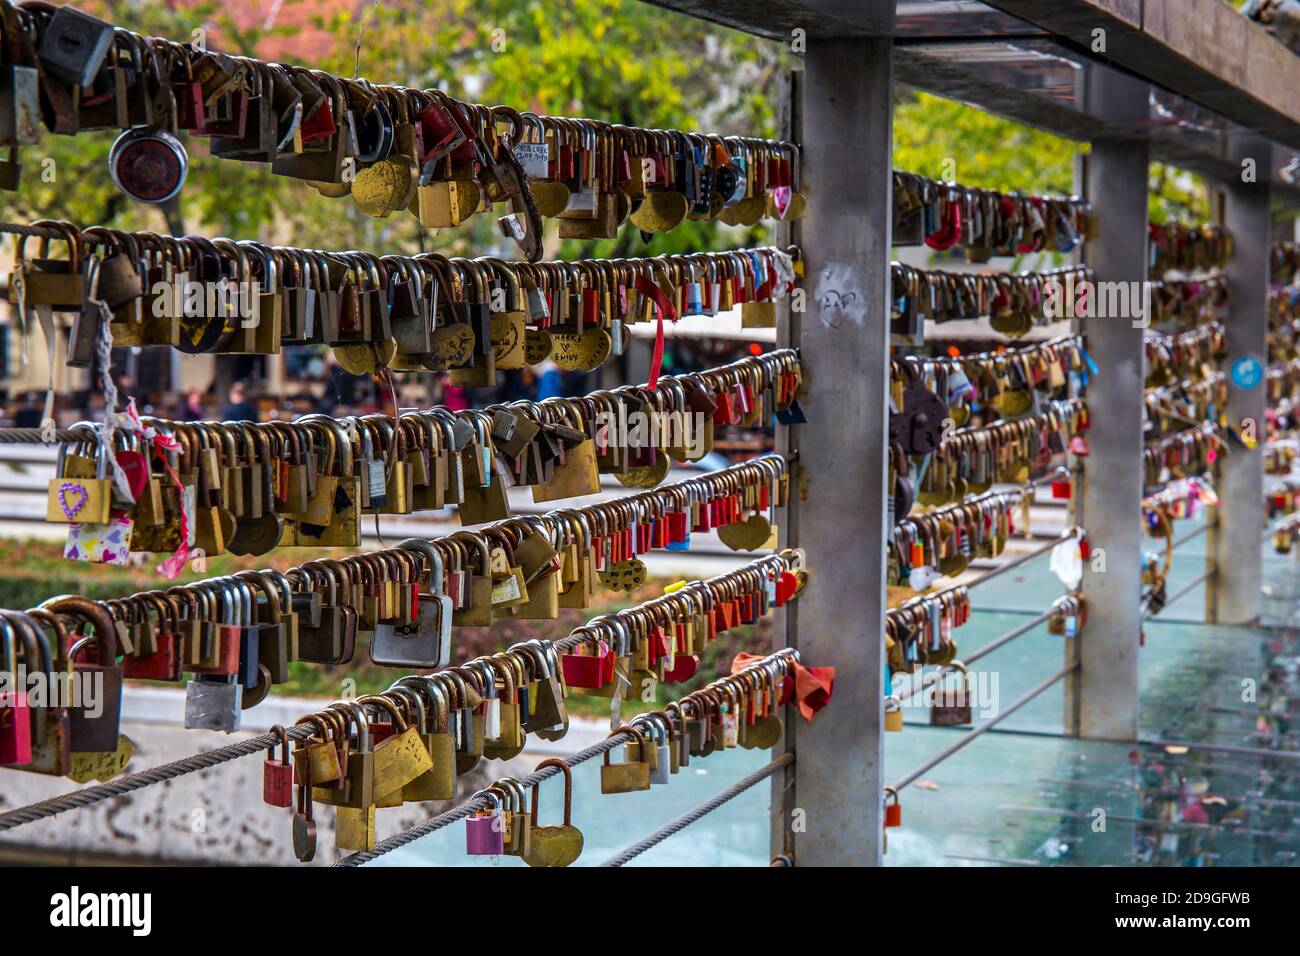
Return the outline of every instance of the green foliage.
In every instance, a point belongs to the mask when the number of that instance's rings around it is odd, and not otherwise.
[[[716,129],[723,133],[773,134],[772,91],[782,57],[779,46],[660,11],[635,0],[570,0],[562,4],[505,0],[435,0],[421,4],[357,4],[356,13],[340,11],[318,21],[333,41],[312,54],[310,67],[422,88],[439,87],[454,96],[488,104],[505,103],[542,113],[593,117],[654,128]],[[329,248],[352,247],[409,252],[428,247],[455,254],[480,254],[495,248],[508,252],[490,216],[477,216],[468,227],[426,237],[413,217],[400,212],[387,220],[370,220],[347,199],[324,199],[305,183],[271,174],[268,167],[210,159],[203,138],[186,138],[192,161],[188,180],[174,211],[129,202],[113,187],[105,166],[114,130],[68,137],[49,136],[24,156],[26,171],[22,191],[6,198],[6,218],[63,217],[81,225],[106,224],[127,228],[180,229]],[[184,41],[205,22],[229,53],[256,54],[284,29],[237,28],[214,2],[186,9],[118,2],[91,9],[122,26]],[[646,245],[630,227],[617,241],[558,244],[553,223],[548,226],[547,255],[627,255],[735,246],[764,240],[764,231],[690,222]],[[41,177],[44,158],[52,159],[53,182]]]
[[[894,167],[936,179],[954,179],[965,185],[985,188],[1069,195],[1073,190],[1073,162],[1076,144],[1053,135],[1005,120],[957,102],[921,92],[899,97],[895,108]]]
[[[955,179],[965,185],[996,189],[1070,195],[1074,190],[1074,161],[1077,153],[1087,151],[1087,146],[986,113],[958,102],[923,93],[900,94],[895,110],[894,131],[894,167],[937,179]],[[1208,187],[1199,176],[1165,164],[1153,163],[1150,170],[1149,215],[1153,221],[1206,222],[1209,216]]]
[[[309,66],[379,81],[440,88],[455,96],[487,104],[505,103],[546,114],[584,116],[654,128],[674,127],[763,136],[775,135],[776,78],[795,63],[785,47],[632,0],[429,0],[425,2],[360,3],[322,17],[317,24],[331,40],[312,51]],[[401,253],[430,247],[453,254],[511,253],[490,216],[478,216],[468,227],[425,236],[414,218],[401,212],[386,220],[369,219],[347,199],[324,199],[304,182],[272,175],[266,167],[209,158],[203,139],[190,139],[190,178],[177,204],[165,210],[129,202],[111,184],[104,162],[115,133],[102,130],[71,137],[50,136],[23,156],[26,173],[21,191],[5,197],[4,217],[26,221],[40,216],[163,231],[188,230],[329,248],[356,247]],[[1076,144],[931,95],[900,93],[895,120],[895,165],[926,175],[989,187],[1069,193]],[[231,53],[264,54],[287,29],[237,28],[216,0],[186,7],[107,0],[87,7],[117,24],[186,42],[201,25]],[[615,240],[594,243],[558,242],[555,223],[548,226],[547,255],[633,255],[732,247],[770,240],[772,234],[764,225],[749,229],[690,221],[645,243],[630,226]],[[1205,188],[1192,176],[1153,165],[1152,217],[1205,219]]]

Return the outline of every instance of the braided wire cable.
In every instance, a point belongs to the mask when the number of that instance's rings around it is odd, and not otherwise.
[[[33,238],[41,238],[57,240],[65,240],[68,236],[68,231],[57,227],[4,222],[0,226],[0,234],[11,234]]]
[[[27,428],[5,427],[0,429],[0,444],[33,444],[50,445],[56,442],[70,442],[85,439],[87,434],[84,430],[80,432],[69,429],[54,429],[49,431],[39,428]]]
[[[281,741],[278,734],[269,732],[232,744],[196,754],[106,783],[87,787],[59,796],[25,806],[0,814],[0,831],[54,816],[65,811],[82,808],[172,779],[200,771],[240,758],[278,747]],[[290,740],[298,740],[310,736],[313,731],[312,725],[298,725],[287,730]]]
[[[794,762],[794,754],[785,753],[758,770],[736,782],[707,801],[693,808],[662,827],[601,863],[600,867],[616,867],[621,866],[679,832],[778,771]]]

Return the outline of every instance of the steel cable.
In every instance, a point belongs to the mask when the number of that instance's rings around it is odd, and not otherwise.
[[[0,831],[53,816],[69,810],[82,808],[156,784],[276,747],[282,743],[277,733],[269,732],[237,743],[196,754],[106,783],[88,787],[9,811],[0,814]],[[310,724],[287,729],[290,740],[298,740],[310,736],[314,729]]]
[[[771,775],[794,762],[794,754],[786,753],[775,759],[770,763],[733,784],[709,800],[693,808],[662,827],[601,863],[601,867],[616,867],[621,866],[679,832]]]
[[[455,807],[424,822],[377,843],[371,850],[359,851],[334,862],[331,867],[352,867],[364,864],[444,828],[469,816],[477,810],[486,808],[490,803],[487,797],[477,796],[463,802]],[[572,767],[601,755],[624,742],[623,738],[630,735],[629,731],[624,730],[563,760],[566,765]],[[560,772],[558,766],[551,765],[520,779],[521,786],[528,787],[541,782]]]

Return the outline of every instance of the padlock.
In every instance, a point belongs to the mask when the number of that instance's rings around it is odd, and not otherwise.
[[[39,74],[34,64],[26,65],[9,61],[6,66],[0,68],[0,146],[10,147],[10,163],[14,167],[12,188],[17,188],[17,146],[38,144],[43,133],[39,97]]]
[[[177,195],[185,183],[188,171],[188,155],[181,141],[165,130],[146,127],[136,127],[122,133],[111,146],[108,161],[110,175],[114,183],[123,193],[139,202],[158,204],[166,202]]]
[[[900,699],[895,696],[885,697],[884,706],[884,730],[890,732],[901,732],[904,728],[903,712]]]
[[[894,787],[886,786],[884,790],[885,794],[884,817],[884,826],[890,828],[901,826],[901,805],[898,792]]]
[[[0,618],[0,679],[4,688],[0,693],[0,765],[12,766],[29,764],[32,759],[32,719],[27,700],[26,682],[22,680],[17,661],[15,632],[7,619]]]
[[[525,722],[525,728],[548,740],[558,740],[567,730],[569,721],[566,706],[564,702],[565,688],[557,675],[559,659],[552,643],[535,640],[509,648],[511,652],[525,655],[533,661],[533,675],[528,689],[531,714]]]
[[[399,709],[391,700],[381,695],[369,695],[359,698],[357,702],[363,706],[372,705],[388,712],[393,721],[395,732],[381,740],[374,746],[374,768],[373,793],[378,798],[387,798],[394,794],[399,796],[402,789],[432,768],[432,762],[416,727],[409,725]]]
[[[186,684],[186,695],[184,725],[186,729],[202,729],[232,733],[240,730],[243,685],[235,677],[197,676]]]
[[[650,789],[651,784],[649,764],[641,760],[633,760],[615,764],[610,762],[610,750],[605,750],[601,771],[601,794],[634,792]],[[643,754],[647,753],[647,741],[640,731],[630,725],[623,725],[611,733],[610,737],[622,737],[625,732],[633,734]]]
[[[505,854],[515,856],[523,856],[529,852],[531,841],[531,818],[528,811],[528,792],[516,779],[509,777],[502,777],[489,789],[503,794],[506,799],[506,810],[508,821],[505,843]]]
[[[934,726],[949,726],[962,725],[971,723],[971,697],[968,674],[965,665],[960,661],[954,660],[942,668],[932,691],[930,711],[930,723]],[[951,672],[960,673],[961,677],[960,687],[944,687],[944,677]]]
[[[95,694],[83,694],[83,700],[93,698],[93,704],[68,708],[71,749],[74,753],[112,753],[118,750],[122,688],[122,671],[117,662],[117,632],[112,619],[103,606],[85,599],[65,597],[48,603],[45,607],[53,613],[71,613],[80,617],[94,629],[94,635],[74,642],[68,652],[68,660],[72,662],[74,680],[94,682]],[[74,658],[93,643],[98,655],[95,663],[77,663]]]
[[[290,759],[289,737],[284,727],[276,723],[270,730],[280,738],[281,748],[280,759],[275,759],[274,746],[269,752],[263,766],[263,799],[268,805],[278,807],[293,807],[294,791],[294,766]]]
[[[448,799],[455,794],[455,741],[448,722],[449,712],[446,698],[440,685],[434,680],[421,677],[409,677],[391,687],[386,693],[404,700],[412,717],[412,724],[430,758],[430,767],[402,788],[401,797],[402,802],[414,802]],[[426,710],[423,695],[427,695],[433,710],[432,718]]]
[[[293,817],[292,832],[292,841],[296,858],[301,862],[311,862],[314,858],[317,840],[317,830],[314,818],[314,807],[312,797],[313,780],[311,764],[308,760],[305,774],[300,774],[297,789],[297,809]]]
[[[46,522],[103,525],[108,523],[112,498],[112,481],[107,478],[107,453],[102,447],[95,451],[95,477],[67,477],[66,460],[68,448],[67,443],[60,445],[55,477],[48,480]]]
[[[450,597],[443,592],[444,566],[440,553],[423,539],[405,539],[397,547],[423,553],[429,562],[430,591],[418,594],[416,621],[409,625],[380,622],[371,636],[370,655],[373,662],[382,665],[442,669],[449,663],[453,609]]]
[[[505,853],[506,834],[507,826],[504,803],[499,795],[493,791],[484,790],[476,792],[473,797],[484,797],[492,801],[492,808],[485,810],[480,810],[466,819],[466,851],[468,855],[480,855],[499,856]]]
[[[91,87],[113,42],[115,31],[113,26],[72,7],[59,6],[44,29],[38,51],[42,66],[53,76],[70,84],[85,88]]]
[[[648,740],[644,744],[655,755],[653,761],[650,761],[650,785],[662,785],[670,783],[671,767],[671,757],[667,734],[663,723],[656,718],[647,717],[638,722],[649,726]],[[628,743],[629,755],[631,758],[635,743]]]
[[[137,648],[136,653],[123,659],[123,677],[129,679],[175,681],[181,678],[181,661],[177,652],[177,641],[174,629],[176,622],[170,619],[170,606],[161,598],[155,595],[143,595],[144,600],[156,608],[158,616],[152,652]],[[147,619],[148,612],[147,608],[141,610]]]
[[[568,687],[580,689],[598,689],[604,687],[614,680],[614,668],[616,656],[603,640],[597,640],[594,652],[565,654],[561,658],[564,682]],[[576,650],[589,650],[588,645],[582,644]]]
[[[530,814],[531,833],[529,849],[523,854],[524,862],[532,867],[562,867],[570,865],[578,859],[583,848],[583,834],[572,822],[572,778],[568,763],[557,758],[548,758],[537,765],[535,772],[549,766],[560,767],[565,779],[565,793],[563,823],[559,826],[538,826],[538,784],[533,784]]]

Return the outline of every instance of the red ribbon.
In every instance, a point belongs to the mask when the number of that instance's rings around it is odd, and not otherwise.
[[[676,308],[657,284],[643,276],[636,276],[635,287],[639,293],[651,299],[656,306],[657,320],[656,334],[647,386],[651,390],[655,390],[660,375],[665,342],[663,321],[666,314],[674,324],[678,319]]]
[[[794,673],[794,694],[797,699],[798,710],[805,721],[811,721],[815,716],[831,699],[836,669],[832,667],[822,667],[808,668],[797,662],[791,662]],[[731,673],[734,674],[762,660],[763,656],[741,652],[732,660]]]

